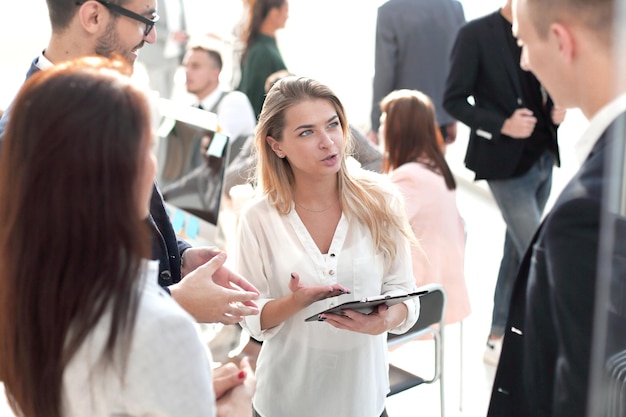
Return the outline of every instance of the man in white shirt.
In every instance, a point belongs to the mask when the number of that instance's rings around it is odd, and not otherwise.
[[[623,304],[626,281],[626,249],[625,216],[606,203],[615,200],[614,182],[619,174],[611,175],[610,157],[624,140],[624,125],[626,121],[626,84],[622,76],[626,59],[617,51],[624,46],[616,37],[614,20],[616,0],[517,0],[514,4],[513,32],[522,47],[521,65],[523,69],[532,71],[546,88],[558,107],[579,107],[591,123],[577,146],[581,167],[559,196],[534,237],[519,270],[511,301],[507,326],[488,413],[489,417],[613,415],[606,411],[610,389],[599,381],[604,380],[613,356],[626,351],[626,310]]]
[[[229,91],[222,88],[219,79],[223,64],[221,55],[218,49],[210,45],[202,43],[195,43],[189,47],[182,62],[185,68],[187,91],[197,98],[196,106],[216,114],[220,130],[231,138],[231,148],[230,161],[238,153],[246,137],[254,134],[256,123],[253,107],[244,93],[237,91]]]

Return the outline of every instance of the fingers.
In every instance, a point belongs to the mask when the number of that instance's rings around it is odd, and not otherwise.
[[[221,267],[222,267],[226,259],[226,254],[220,251],[212,258],[207,262],[197,268],[197,270],[201,271],[203,274],[207,274],[211,276]]]
[[[231,389],[244,383],[247,375],[247,370],[238,368],[237,366],[231,363],[226,364],[213,370],[213,383],[216,399],[218,399]]]
[[[255,287],[246,279],[240,275],[232,271],[228,270],[230,274],[230,281],[245,291],[252,292],[258,294],[260,294],[259,290]],[[229,268],[223,267],[227,270]]]
[[[299,274],[295,272],[292,272],[290,276],[291,276],[288,286],[291,291],[294,292],[298,289],[300,285],[300,281]]]
[[[232,374],[236,374],[239,370],[236,364],[229,362],[226,363],[212,370],[212,376],[213,380],[228,378],[232,376]]]
[[[253,372],[251,365],[251,363],[249,357],[245,356],[241,359],[239,366],[240,369],[245,371],[249,374],[252,374]]]
[[[520,108],[515,110],[514,115],[521,117],[531,117],[533,116],[533,112],[529,109],[525,108]]]
[[[258,307],[254,301],[258,298],[258,294],[253,292],[249,292],[238,290],[234,290],[226,289],[228,295],[228,299],[231,305],[234,308],[233,313],[239,312],[241,310],[247,313],[243,315],[256,314],[253,310],[256,310],[258,313]]]
[[[318,300],[320,300],[335,297],[346,294],[350,294],[351,292],[350,290],[338,284],[335,284],[329,287],[321,287],[321,291],[319,294]]]

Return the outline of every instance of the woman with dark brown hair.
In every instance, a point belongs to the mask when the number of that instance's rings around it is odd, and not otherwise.
[[[404,197],[406,210],[414,233],[421,246],[412,249],[413,273],[418,287],[433,282],[442,284],[447,294],[446,313],[445,320],[447,324],[461,321],[470,314],[470,306],[464,271],[465,238],[463,221],[457,209],[454,177],[445,159],[433,105],[429,97],[418,91],[405,89],[389,93],[381,102],[381,123],[379,131],[384,143],[383,172],[389,173],[390,178],[399,188]]]
[[[247,26],[243,35],[245,46],[241,60],[241,80],[237,90],[244,92],[248,97],[258,119],[265,97],[265,83],[268,77],[277,71],[287,69],[276,42],[276,32],[284,27],[287,19],[289,9],[287,0],[250,0],[248,6],[248,17]]]
[[[152,149],[151,112],[144,92],[131,84],[129,66],[121,61],[91,56],[62,64],[34,74],[25,84],[14,102],[0,160],[0,353],[0,378],[4,383],[8,400],[17,415],[29,417],[92,416],[214,416],[216,406],[208,355],[200,341],[192,319],[157,283],[158,261],[151,261],[150,228],[146,221],[156,167]],[[232,394],[242,403],[251,390]],[[167,396],[158,388],[167,386]]]

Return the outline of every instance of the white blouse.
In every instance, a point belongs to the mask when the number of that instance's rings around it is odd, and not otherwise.
[[[327,285],[339,282],[353,293],[316,302],[276,327],[260,331],[260,315],[245,317],[243,325],[253,337],[264,341],[257,363],[257,389],[253,404],[262,417],[307,417],[330,416],[355,417],[377,417],[381,415],[389,388],[386,333],[374,336],[337,329],[324,322],[305,322],[305,318],[339,303],[382,294],[400,294],[414,289],[410,248],[404,237],[398,235],[397,241],[402,242],[395,258],[385,267],[382,254],[375,252],[370,230],[364,225],[343,215],[336,229],[328,254],[322,254],[294,209],[288,215],[280,215],[264,197],[251,202],[241,213],[236,255],[238,272],[250,280],[262,293],[257,303],[261,311],[267,302],[291,294],[288,287],[291,272],[297,272],[304,285]],[[416,322],[419,305],[415,300],[406,301],[408,317],[394,332],[403,333]]]
[[[145,284],[141,295],[136,324],[128,354],[126,372],[122,371],[118,363],[105,367],[100,361],[102,351],[107,338],[110,324],[110,314],[105,314],[87,338],[66,368],[63,377],[63,393],[64,417],[109,417],[113,416],[172,417],[215,417],[215,397],[212,382],[209,357],[199,338],[193,319],[157,283],[158,261],[145,261],[142,270],[142,279]]]

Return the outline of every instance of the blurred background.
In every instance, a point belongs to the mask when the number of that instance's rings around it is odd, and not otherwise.
[[[459,184],[457,191],[459,209],[467,227],[466,277],[472,305],[472,314],[465,320],[462,333],[458,325],[446,326],[445,376],[447,415],[485,416],[495,369],[481,362],[489,325],[493,293],[504,237],[504,224],[484,181],[473,182],[473,173],[466,169],[463,163],[469,130],[460,124],[456,143],[448,147],[446,156]],[[290,15],[285,28],[277,33],[278,45],[290,72],[315,78],[330,86],[337,94],[346,108],[350,122],[363,131],[368,130],[374,68],[374,37],[377,8],[384,0],[290,0]],[[6,108],[20,87],[32,60],[46,47],[50,31],[45,0],[10,1],[0,1],[0,108]],[[231,39],[234,25],[239,21],[242,7],[240,0],[185,0],[188,30],[193,38],[210,32]],[[572,146],[588,123],[578,110],[570,110],[558,133],[563,167],[554,170],[553,189],[546,212],[565,183],[578,168]],[[438,389],[435,385],[415,388],[389,399],[388,410],[391,417],[415,415],[438,415]],[[504,4],[504,0],[461,0],[468,21],[494,11]],[[417,364],[431,361],[430,356],[422,362],[424,351],[417,348],[397,353],[403,361]],[[230,83],[230,63],[227,56],[222,76],[224,84]],[[0,416],[10,416],[2,398],[0,398]],[[182,92],[182,78],[176,77]],[[137,76],[142,77],[141,68],[137,68]]]
[[[342,100],[348,111],[348,115],[354,125],[365,128],[368,122],[374,66],[374,34],[377,8],[384,0],[290,0],[290,15],[285,29],[278,31],[278,44],[289,70],[295,73],[316,78],[332,87]],[[45,0],[0,1],[0,108],[6,108],[19,87],[32,60],[46,47],[50,30]],[[232,27],[240,20],[241,0],[184,0],[189,32],[192,37],[211,32],[226,38],[232,36]],[[502,4],[503,0],[462,0],[468,20],[495,10]],[[229,71],[226,67],[222,76],[229,81]]]

